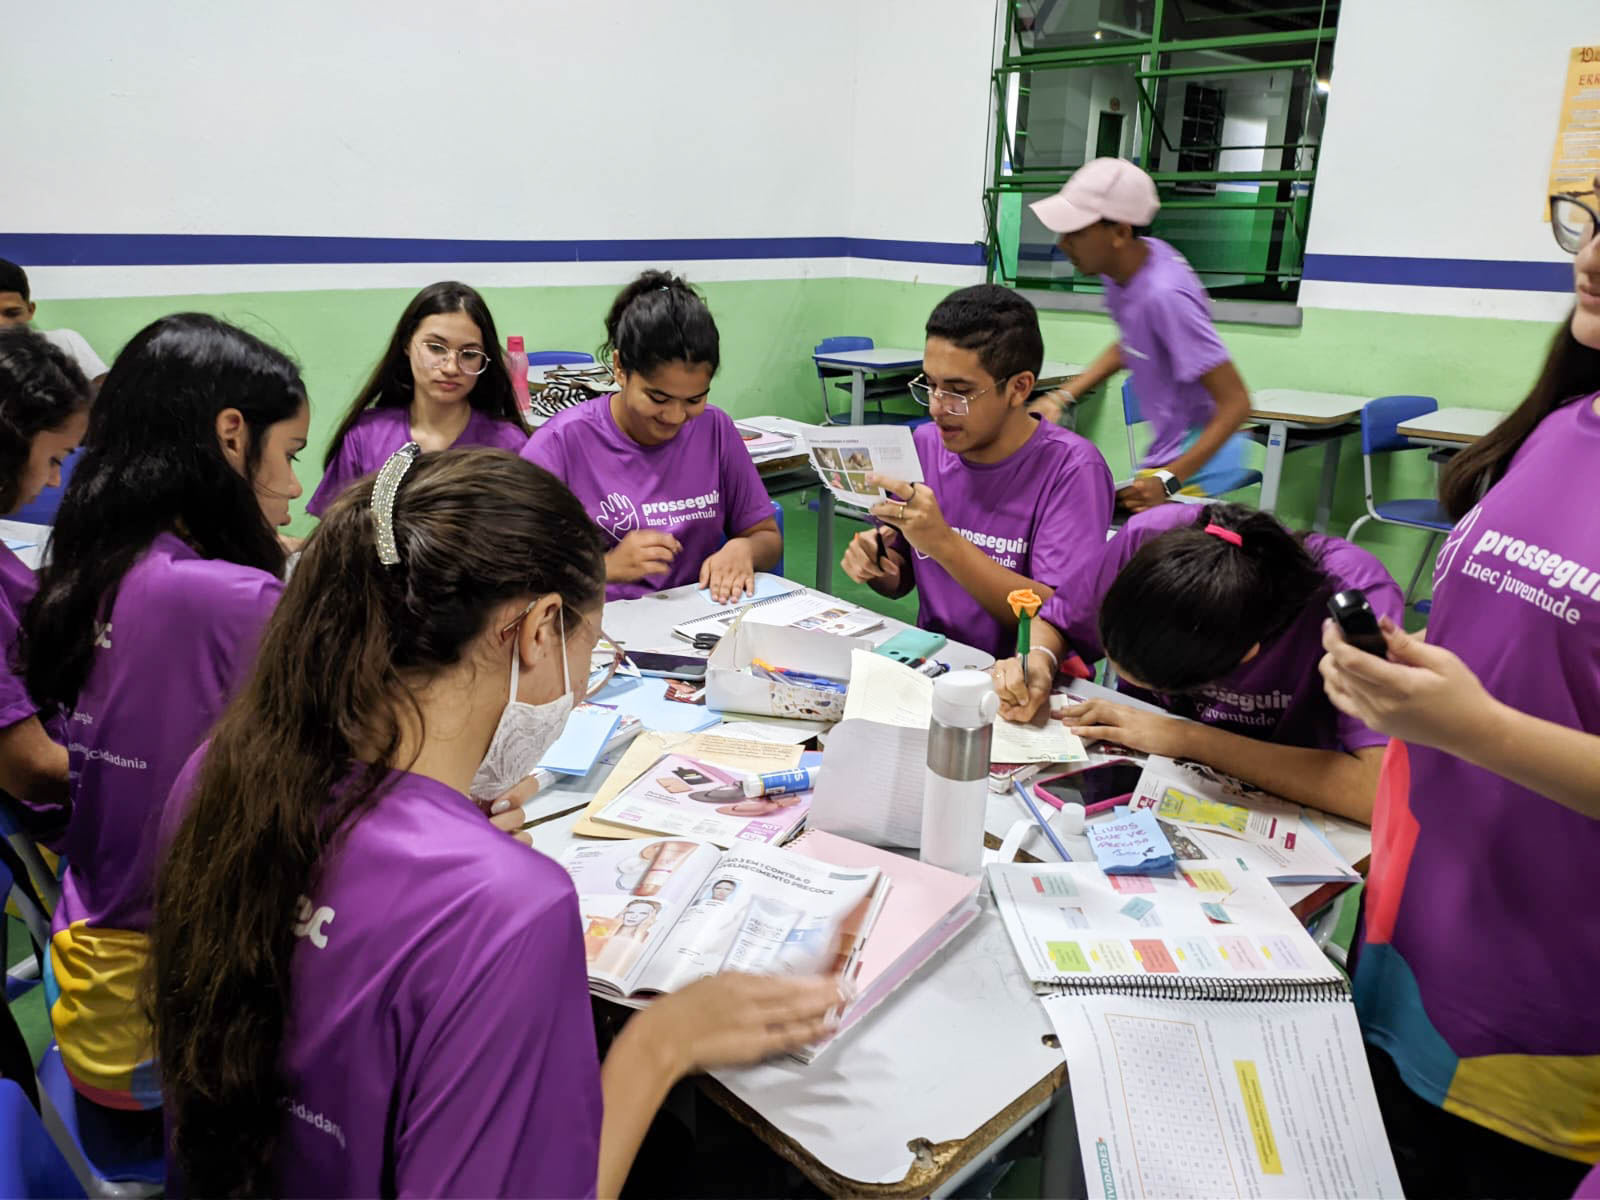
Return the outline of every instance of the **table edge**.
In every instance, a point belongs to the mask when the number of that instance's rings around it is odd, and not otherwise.
[[[1066,1083],[1067,1065],[1064,1059],[1013,1101],[966,1136],[939,1143],[925,1142],[915,1153],[933,1159],[932,1166],[916,1160],[902,1179],[888,1183],[867,1183],[839,1175],[773,1125],[721,1083],[708,1075],[696,1078],[702,1091],[771,1149],[802,1172],[815,1185],[828,1195],[888,1198],[928,1196],[988,1149],[1000,1135],[1056,1094]]]

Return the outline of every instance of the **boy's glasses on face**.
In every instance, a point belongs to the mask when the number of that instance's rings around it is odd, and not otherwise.
[[[968,395],[935,388],[924,376],[920,374],[908,384],[909,390],[918,403],[931,409],[934,400],[938,401],[940,408],[951,415],[966,415],[970,409],[970,403],[988,392],[996,390],[1013,376],[1008,375],[1000,378],[994,384]]]
[[[480,375],[487,369],[489,357],[484,351],[476,349],[453,350],[449,347],[437,342],[424,340],[416,343],[421,360],[428,369],[443,369],[453,358],[463,373],[474,376]]]
[[[1555,194],[1549,197],[1552,231],[1559,246],[1568,253],[1576,254],[1595,236],[1597,227],[1600,223],[1600,197],[1594,191]]]

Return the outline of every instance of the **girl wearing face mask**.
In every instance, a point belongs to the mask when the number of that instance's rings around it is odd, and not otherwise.
[[[598,634],[605,576],[601,536],[574,497],[549,474],[507,454],[475,449],[397,460],[330,506],[267,629],[253,677],[173,788],[162,826],[174,836],[158,883],[153,1003],[175,1164],[193,1195],[616,1195],[654,1109],[682,1073],[771,1055],[816,1037],[837,994],[829,981],[720,976],[658,1000],[629,1021],[598,1065],[577,895],[561,866],[494,829],[468,794],[523,772],[556,738]]]
[[[782,556],[782,541],[766,490],[732,419],[706,401],[720,358],[718,330],[704,301],[684,280],[661,271],[646,271],[618,295],[606,319],[608,353],[620,390],[558,414],[528,441],[522,456],[552,472],[568,485],[606,536],[606,599],[626,599],[696,581],[720,604],[754,591],[754,572],[772,569]]]
[[[1387,626],[1387,658],[1361,653],[1324,630],[1326,693],[1340,709],[1393,736],[1384,760],[1373,827],[1373,852],[1353,984],[1384,1119],[1407,1195],[1569,1195],[1600,1152],[1600,1026],[1593,1017],[1593,993],[1600,976],[1600,925],[1589,916],[1594,865],[1600,858],[1600,522],[1590,495],[1600,455],[1600,182],[1584,194],[1551,197],[1557,243],[1575,256],[1576,303],[1527,398],[1491,433],[1454,458],[1441,479],[1441,502],[1457,521],[1435,567],[1433,609],[1425,641]]]
[[[491,313],[478,291],[463,283],[446,280],[419,291],[401,315],[384,354],[335,431],[324,459],[325,473],[305,510],[318,517],[353,480],[377,470],[400,447],[413,441],[429,452],[454,447],[487,446],[518,452],[529,436],[519,412]]]
[[[47,486],[58,486],[62,464],[82,439],[88,419],[90,386],[72,358],[24,324],[0,328],[0,512],[11,513],[35,499]],[[46,841],[62,833],[67,813],[68,761],[63,726],[54,721],[48,732],[23,681],[10,664],[20,621],[37,588],[34,572],[7,547],[0,546],[0,790],[23,805],[21,816],[31,834]]]
[[[160,319],[134,336],[118,357],[90,417],[85,450],[64,495],[38,592],[24,616],[20,640],[28,692],[67,723],[72,815],[64,843],[68,861],[50,947],[47,993],[55,1034],[73,1084],[90,1100],[124,1109],[160,1106],[147,1028],[139,1018],[137,991],[145,963],[155,860],[154,819],[173,780],[249,667],[262,626],[280,594],[283,557],[274,529],[288,522],[288,502],[300,494],[292,463],[306,442],[309,408],[298,370],[286,355],[210,315],[182,314]]]

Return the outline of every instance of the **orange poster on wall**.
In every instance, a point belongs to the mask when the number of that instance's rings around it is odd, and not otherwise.
[[[1554,147],[1547,196],[1564,192],[1587,192],[1594,186],[1593,181],[1600,172],[1600,44],[1575,48],[1571,51],[1559,126]],[[1549,220],[1548,201],[1545,202],[1545,219]]]

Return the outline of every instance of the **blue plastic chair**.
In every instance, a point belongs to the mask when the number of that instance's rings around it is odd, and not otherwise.
[[[1198,488],[1205,496],[1218,496],[1257,484],[1262,481],[1262,473],[1243,465],[1242,456],[1249,439],[1235,434],[1199,472],[1184,482],[1185,488]],[[1135,444],[1133,428],[1143,422],[1140,405],[1129,378],[1123,382],[1122,395],[1129,457],[1131,468],[1137,472],[1140,457]]]
[[[24,1198],[45,1197],[85,1197],[85,1192],[20,1086],[11,1079],[0,1079],[0,1196]]]
[[[563,350],[528,351],[527,357],[529,366],[553,366],[575,364],[593,363],[597,361],[592,354],[583,351]]]
[[[1395,395],[1373,399],[1361,411],[1361,433],[1366,513],[1353,523],[1345,538],[1353,542],[1359,529],[1369,520],[1426,530],[1430,535],[1405,593],[1405,601],[1408,606],[1424,569],[1431,560],[1440,537],[1451,530],[1454,524],[1436,498],[1407,498],[1375,501],[1372,461],[1375,456],[1422,448],[1397,431],[1399,425],[1438,409],[1438,402],[1433,396]]]
[[[78,1095],[62,1063],[59,1047],[52,1041],[38,1067],[38,1077],[46,1126],[90,1194],[99,1197],[143,1197],[162,1191],[166,1180],[161,1112],[157,1110],[134,1113],[102,1107]]]

